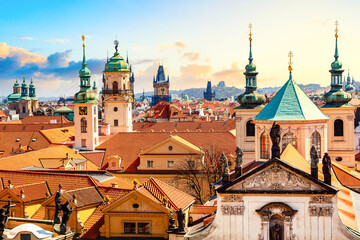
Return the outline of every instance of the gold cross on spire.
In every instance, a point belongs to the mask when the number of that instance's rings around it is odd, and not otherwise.
[[[83,47],[85,47],[84,40],[85,42],[85,37],[86,36],[82,35]]]
[[[249,41],[252,41],[252,36],[251,38],[252,34],[252,31],[251,33],[252,28],[252,24],[250,22],[249,27],[249,31],[250,29],[249,36]]]
[[[293,55],[294,54],[290,51],[288,55],[289,57],[289,67],[288,68],[291,73],[292,70],[292,65],[293,63],[291,59],[292,59]]]
[[[335,22],[336,29],[335,27],[335,38],[338,38],[338,26],[339,24],[337,20]]]

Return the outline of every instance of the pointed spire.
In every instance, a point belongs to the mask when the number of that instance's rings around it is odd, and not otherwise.
[[[85,42],[85,37],[83,34],[82,36],[83,46],[82,44],[83,48],[83,61],[82,66],[85,67],[87,66],[85,54],[85,45],[84,40]]]
[[[335,46],[335,56],[334,54],[335,60],[337,60],[339,56],[338,53],[337,41],[338,35],[338,21],[335,21],[335,27],[336,25],[335,32],[336,43]]]
[[[129,65],[128,52],[127,50],[127,52],[127,57],[126,61]]]
[[[289,60],[289,64],[288,68],[289,72],[289,80],[292,79],[292,69],[293,71],[292,64],[293,64],[292,60],[293,54],[291,50],[288,54]]]
[[[107,64],[109,62],[109,58],[108,51],[107,52]]]
[[[352,85],[354,85],[354,75],[352,78]]]
[[[249,35],[250,49],[249,53],[249,57],[248,59],[250,64],[251,64],[253,60],[252,53],[252,35],[251,28],[252,30],[252,25],[250,22],[249,27],[249,31],[250,29]]]

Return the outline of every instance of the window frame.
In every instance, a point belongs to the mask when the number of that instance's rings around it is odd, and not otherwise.
[[[341,119],[335,119],[334,122],[334,137],[344,137],[344,121]],[[338,123],[340,124],[341,122],[341,130],[340,128],[339,130],[340,126],[337,126],[337,122]]]
[[[154,161],[152,160],[147,160],[147,168],[154,168]],[[151,163],[151,164],[150,165],[150,163]]]

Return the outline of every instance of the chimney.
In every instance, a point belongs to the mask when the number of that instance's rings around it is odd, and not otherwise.
[[[8,183],[8,188],[11,189],[13,188],[13,184],[12,186],[11,181],[9,178]]]
[[[21,195],[19,196],[23,199],[25,199],[26,198],[24,194],[24,190],[22,189],[21,188],[20,193]]]
[[[112,183],[111,186],[112,184],[112,188],[118,188],[118,183]]]

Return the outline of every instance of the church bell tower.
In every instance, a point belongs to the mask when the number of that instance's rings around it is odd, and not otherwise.
[[[85,55],[85,44],[83,43],[83,59],[82,67],[79,72],[80,82],[80,91],[74,95],[74,115],[75,137],[75,148],[82,150],[94,150],[99,143],[98,126],[98,102],[96,94],[91,90],[91,85],[90,81],[91,73],[87,66]],[[83,35],[82,37],[84,43],[85,37]]]
[[[105,65],[104,76],[104,86],[102,92],[103,99],[104,105],[104,119],[110,126],[111,135],[112,134],[120,132],[132,132],[132,112],[133,92],[130,87],[130,77],[131,72],[127,63],[120,55],[118,51],[118,46],[119,42],[116,40],[114,41],[115,47],[115,53]]]

